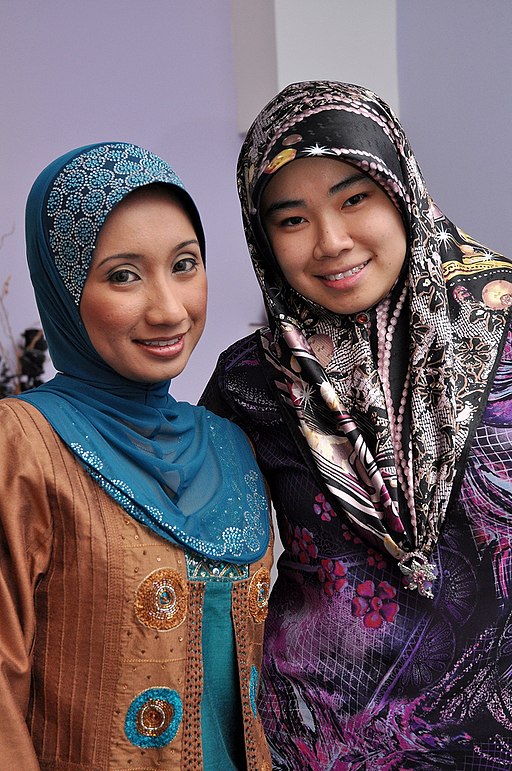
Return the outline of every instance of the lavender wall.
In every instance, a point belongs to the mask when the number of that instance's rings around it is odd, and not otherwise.
[[[427,0],[397,0],[397,46],[401,119],[410,138],[431,193],[439,205],[457,225],[494,248],[512,255],[512,184],[511,180],[512,160],[512,58],[511,54],[512,4],[509,0]]]
[[[220,351],[236,338],[248,333],[248,322],[260,316],[259,292],[246,254],[234,182],[234,171],[240,140],[236,126],[235,92],[232,57],[230,0],[150,0],[144,4],[138,0],[44,0],[3,0],[0,27],[0,92],[1,96],[0,189],[0,235],[16,228],[0,250],[0,287],[8,273],[12,275],[8,306],[15,334],[38,319],[24,261],[23,214],[25,200],[33,179],[50,160],[69,149],[92,142],[115,139],[132,141],[152,149],[174,165],[199,205],[206,231],[210,288],[209,318],[206,331],[185,374],[172,385],[177,397],[196,401]]]
[[[74,146],[107,139],[131,140],[155,151],[175,165],[200,207],[207,235],[210,298],[208,326],[186,372],[172,386],[178,398],[197,399],[221,349],[249,331],[248,324],[260,318],[261,300],[246,253],[234,183],[234,169],[240,142],[236,124],[235,85],[231,33],[231,0],[86,0],[3,0],[0,22],[0,235],[16,228],[0,250],[0,286],[7,274],[13,274],[8,304],[15,335],[37,318],[24,260],[23,213],[25,199],[34,177],[51,159]],[[507,253],[512,253],[511,219],[508,213],[512,203],[510,126],[512,122],[512,73],[509,38],[512,31],[512,3],[508,0],[397,0],[397,44],[400,114],[411,139],[431,191],[442,208],[465,230]],[[322,13],[322,3],[310,0],[314,14]],[[365,59],[372,55],[371,46],[363,51]]]

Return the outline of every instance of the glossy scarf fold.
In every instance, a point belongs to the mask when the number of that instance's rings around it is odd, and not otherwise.
[[[452,496],[476,420],[484,404],[487,386],[505,338],[512,304],[512,266],[509,260],[480,245],[454,226],[433,203],[402,128],[390,108],[372,92],[355,85],[318,81],[289,85],[267,105],[250,128],[239,157],[238,182],[246,235],[257,278],[263,291],[271,328],[260,332],[260,341],[281,399],[300,430],[334,504],[366,538],[399,560],[412,588],[431,596],[433,577],[426,568]],[[257,211],[265,184],[286,164],[307,157],[335,158],[360,168],[381,186],[401,213],[408,239],[408,256],[397,286],[378,306],[350,316],[336,315],[301,296],[287,284],[270,248]],[[384,392],[395,375],[401,383],[405,430],[400,438]],[[391,343],[391,373],[381,371],[373,342],[380,326],[379,353],[395,311],[398,331]],[[403,370],[396,372],[399,348],[405,342],[408,352]],[[407,574],[413,564],[426,570]]]
[[[195,228],[204,258],[204,237],[197,209],[174,171],[154,154],[128,143],[108,143],[79,148],[58,159],[40,174],[32,189],[27,203],[26,232],[28,260],[40,314],[53,363],[60,374],[44,385],[19,397],[36,406],[96,481],[131,515],[165,538],[192,549],[209,558],[238,563],[253,562],[268,548],[269,532],[266,496],[251,449],[239,428],[198,407],[176,401],[168,394],[169,382],[146,384],[133,382],[117,374],[99,356],[91,344],[79,314],[80,299],[98,235],[108,213],[131,191],[154,182],[170,185],[183,204]]]

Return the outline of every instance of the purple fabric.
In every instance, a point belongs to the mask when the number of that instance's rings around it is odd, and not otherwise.
[[[470,448],[458,501],[450,507],[434,557],[441,573],[433,601],[406,590],[396,564],[361,541],[334,510],[307,462],[307,451],[294,427],[288,427],[264,375],[264,365],[253,337],[238,342],[223,354],[202,400],[208,407],[237,421],[254,441],[260,466],[269,482],[285,549],[279,561],[279,575],[271,595],[267,624],[259,708],[272,750],[275,769],[395,771],[442,769],[496,771],[512,767],[512,337],[510,333],[488,402]]]

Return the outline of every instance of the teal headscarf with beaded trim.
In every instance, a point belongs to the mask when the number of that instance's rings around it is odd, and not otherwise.
[[[80,317],[79,303],[98,235],[109,212],[133,190],[155,183],[170,185],[189,215],[197,235],[204,260],[204,236],[198,212],[179,177],[167,163],[153,153],[130,143],[110,142],[78,148],[53,161],[37,178],[28,197],[26,212],[27,255],[41,320],[57,375],[47,383],[18,397],[36,406],[94,479],[127,513],[163,537],[191,549],[208,558],[242,564],[256,561],[265,553],[269,540],[269,519],[264,486],[247,439],[239,428],[199,407],[175,400],[168,392],[170,381],[148,384],[131,381],[118,374],[95,352]]]

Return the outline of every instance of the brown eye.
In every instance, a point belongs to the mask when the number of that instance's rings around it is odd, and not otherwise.
[[[198,260],[194,255],[189,257],[185,257],[180,259],[174,264],[173,268],[173,272],[178,273],[187,273],[193,270],[198,264]]]
[[[367,193],[359,193],[350,197],[344,204],[345,207],[348,207],[356,205],[363,201],[367,197]]]
[[[119,284],[130,283],[137,280],[139,278],[136,274],[131,271],[127,269],[122,269],[113,272],[109,277],[109,281],[113,283]]]
[[[296,226],[301,224],[305,221],[303,217],[298,215],[296,216],[287,217],[278,224],[282,227],[291,227]]]

